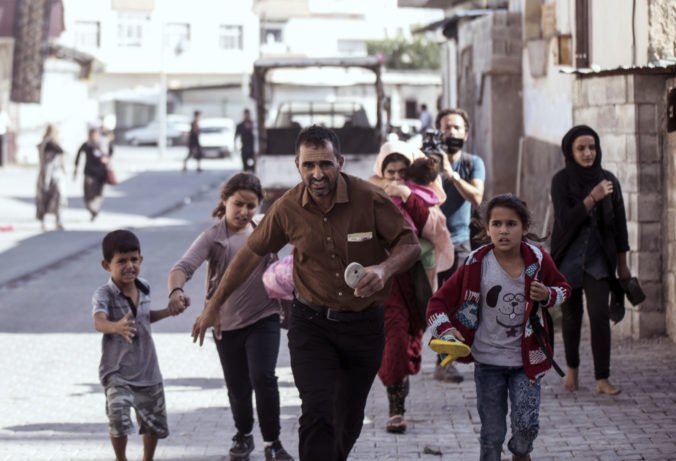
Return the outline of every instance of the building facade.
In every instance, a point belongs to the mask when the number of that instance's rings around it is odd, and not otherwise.
[[[483,154],[496,173],[495,158],[500,156],[514,181],[513,191],[524,197],[536,214],[537,231],[547,232],[552,222],[549,188],[551,176],[564,165],[560,145],[562,136],[573,124],[587,124],[599,131],[604,155],[604,167],[616,174],[622,184],[628,214],[631,250],[629,259],[632,272],[639,278],[648,296],[647,302],[635,307],[627,305],[627,317],[615,328],[621,335],[639,338],[666,333],[676,340],[676,230],[676,182],[674,176],[676,149],[676,3],[668,0],[522,0],[485,2],[453,0],[447,2],[446,21],[440,25],[449,37],[450,65],[444,75],[444,88],[457,88],[457,95],[470,94],[472,99],[451,95],[446,99],[468,107],[481,128],[473,132],[475,146],[486,146]],[[504,79],[505,69],[477,69],[475,52],[471,66],[465,65],[468,46],[488,50],[512,51],[517,27],[521,30],[519,44],[520,68],[507,87],[497,99],[489,99],[491,87],[487,79]],[[493,192],[502,192],[508,183],[499,177],[491,177],[490,165],[488,181],[492,183]],[[418,0],[400,1],[403,6],[437,7],[439,2]],[[508,32],[502,32],[494,24],[514,24]],[[508,133],[518,133],[517,144]],[[479,2],[484,10],[475,12]],[[493,24],[487,34],[487,24]]]

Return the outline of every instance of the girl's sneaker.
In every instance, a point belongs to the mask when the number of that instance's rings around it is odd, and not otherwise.
[[[232,439],[233,443],[229,451],[230,459],[240,461],[248,461],[250,453],[254,450],[254,441],[252,435],[245,435],[238,432]]]
[[[284,449],[280,441],[278,440],[274,442],[273,441],[272,445],[265,447],[264,452],[266,461],[293,461],[293,457]]]

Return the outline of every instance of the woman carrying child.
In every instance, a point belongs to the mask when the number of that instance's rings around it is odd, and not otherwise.
[[[421,340],[424,328],[424,314],[416,302],[416,287],[409,271],[395,276],[391,291],[384,303],[385,329],[385,345],[382,362],[378,375],[386,387],[389,403],[389,419],[385,429],[391,433],[404,433],[407,426],[404,418],[405,400],[409,390],[408,376],[419,372],[421,364]],[[430,205],[418,194],[413,192],[412,187],[404,183],[404,172],[416,158],[426,159],[423,154],[404,142],[395,141],[386,143],[382,146],[374,167],[375,176],[370,178],[371,182],[381,187],[399,207],[419,237],[431,216]],[[431,187],[426,189],[430,200],[438,198]],[[441,228],[446,229],[445,222],[442,217]],[[432,247],[432,259],[434,264],[434,251]],[[449,245],[451,239],[447,237]]]
[[[550,255],[526,240],[542,240],[528,231],[532,219],[524,201],[510,194],[502,194],[491,199],[486,206],[484,230],[478,237],[491,242],[474,250],[467,260],[433,296],[428,304],[427,321],[435,338],[453,342],[457,340],[464,341],[471,349],[471,355],[462,361],[474,361],[478,411],[481,423],[480,440],[480,461],[499,461],[507,430],[506,421],[509,399],[512,438],[507,443],[515,461],[529,460],[534,441],[538,434],[541,377],[552,366],[533,331],[532,318],[541,323],[545,330],[549,327],[541,315],[530,316],[537,303],[544,309],[560,304],[570,296],[570,287],[556,267]]]
[[[221,339],[214,337],[222,367],[236,429],[230,453],[230,460],[247,460],[254,447],[252,432],[254,421],[252,391],[256,397],[256,409],[265,447],[265,460],[293,460],[279,441],[280,427],[280,409],[279,392],[275,373],[280,341],[279,303],[267,297],[262,281],[262,274],[275,257],[268,255],[245,284],[239,287],[220,309],[222,330]],[[208,261],[206,301],[211,298],[228,266],[240,248],[245,245],[249,236],[253,231],[252,220],[263,196],[261,184],[255,175],[248,173],[238,173],[231,177],[222,188],[219,203],[211,215],[219,221],[200,234],[180,260],[171,269],[168,280],[168,287],[170,294],[170,305],[188,305],[190,300],[183,292],[183,287],[202,263]]]

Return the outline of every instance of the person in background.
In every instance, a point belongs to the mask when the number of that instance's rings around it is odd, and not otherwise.
[[[106,181],[108,164],[113,154],[112,143],[108,143],[108,150],[105,151],[101,144],[99,130],[91,127],[88,131],[88,140],[82,144],[76,155],[73,179],[76,180],[79,161],[82,153],[85,153],[84,180],[84,200],[86,208],[90,213],[92,222],[96,219],[100,211],[103,201],[103,194]]]
[[[183,171],[187,172],[187,163],[190,158],[195,159],[197,163],[197,172],[201,172],[201,161],[203,154],[199,138],[200,134],[200,127],[199,123],[201,118],[201,111],[195,111],[191,124],[188,141],[188,152],[183,163]]]
[[[0,104],[0,166],[2,166],[6,160],[4,156],[5,152],[5,138],[11,127],[12,122],[9,116],[2,106]]]
[[[610,172],[602,168],[602,154],[599,136],[592,128],[585,125],[579,125],[570,129],[562,139],[562,151],[565,158],[565,167],[553,176],[551,184],[551,195],[554,211],[554,224],[551,241],[552,256],[573,289],[572,297],[562,306],[562,334],[564,342],[567,369],[564,387],[570,392],[578,389],[579,350],[583,312],[583,292],[585,296],[590,326],[592,351],[597,392],[610,395],[618,395],[622,390],[609,382],[611,345],[609,302],[610,291],[614,291],[618,302],[623,302],[624,294],[620,288],[611,290],[618,280],[630,280],[631,273],[627,265],[627,253],[629,249],[627,223],[621,188],[618,179]]]
[[[428,110],[427,105],[423,103],[420,107],[420,113],[419,117],[420,123],[420,133],[425,133],[429,129],[433,127],[433,120],[431,115]]]
[[[441,205],[441,209],[447,219],[447,225],[453,242],[455,255],[453,268],[439,274],[439,287],[464,263],[471,250],[470,237],[470,227],[472,211],[472,207],[477,207],[482,203],[484,191],[485,171],[484,162],[479,156],[464,152],[464,144],[468,139],[470,127],[469,116],[463,109],[445,109],[439,112],[436,119],[436,127],[441,132],[442,144],[446,151],[446,156],[441,170],[443,189],[447,196],[445,202]],[[458,383],[464,379],[452,362],[442,368],[439,361],[434,374],[435,379]]]
[[[243,119],[236,127],[235,136],[235,145],[237,145],[237,138],[239,138],[241,145],[240,150],[243,168],[244,171],[249,171],[253,172],[255,169],[254,139],[253,122],[251,118],[249,109],[245,109],[243,112]]]
[[[36,194],[36,217],[41,223],[42,231],[46,230],[45,219],[45,214],[54,214],[56,221],[55,226],[57,230],[63,230],[61,215],[61,207],[67,203],[65,191],[66,171],[65,167],[64,152],[59,143],[57,127],[49,123],[38,147],[39,159],[39,170]]]

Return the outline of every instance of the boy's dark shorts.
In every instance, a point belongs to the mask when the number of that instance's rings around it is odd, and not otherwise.
[[[130,408],[135,408],[140,434],[149,434],[161,439],[169,435],[163,385],[161,383],[150,386],[134,386],[126,384],[111,384],[105,388],[106,402],[106,411],[109,421],[109,431],[111,437],[123,437],[133,432],[133,425],[130,415]]]

